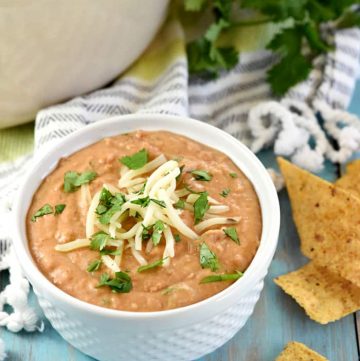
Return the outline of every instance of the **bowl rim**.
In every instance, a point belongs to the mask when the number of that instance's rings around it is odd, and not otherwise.
[[[138,319],[150,319],[163,318],[169,316],[182,316],[187,313],[206,309],[222,299],[228,305],[232,305],[231,298],[237,299],[241,296],[248,293],[266,273],[275,252],[277,244],[280,224],[280,210],[278,196],[274,185],[267,171],[258,158],[242,143],[226,132],[212,125],[190,118],[176,115],[136,113],[136,114],[114,116],[95,122],[75,131],[51,145],[45,152],[38,152],[32,161],[32,165],[24,177],[15,200],[13,215],[14,229],[13,243],[16,256],[21,260],[22,269],[36,291],[39,289],[46,290],[47,295],[52,296],[56,301],[68,304],[73,308],[107,318]],[[106,308],[83,301],[68,294],[53,284],[38,268],[28,248],[25,223],[26,215],[32,200],[33,195],[44,178],[53,171],[61,158],[69,155],[108,136],[114,136],[138,129],[147,130],[163,130],[183,135],[189,138],[221,151],[233,161],[250,180],[258,196],[262,215],[262,231],[260,243],[256,253],[244,276],[222,291],[214,295],[196,303],[173,309],[158,311],[129,311]],[[224,148],[228,149],[232,147],[239,151],[243,162],[244,158],[260,177],[255,179],[250,175],[251,171],[239,166],[239,159],[230,156]],[[226,142],[220,147],[195,139],[193,135],[198,131],[216,137]],[[38,172],[46,162],[51,163],[45,172]],[[30,202],[24,206],[23,200],[30,197]],[[30,196],[28,190],[30,186],[35,187]],[[70,151],[60,151],[59,149],[70,149]],[[136,123],[147,122],[141,126]],[[162,126],[153,125],[154,123]],[[114,130],[109,129],[113,126]],[[101,134],[105,131],[106,135]]]

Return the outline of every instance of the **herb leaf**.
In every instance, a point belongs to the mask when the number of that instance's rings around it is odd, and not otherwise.
[[[131,201],[130,203],[139,205],[144,208],[148,206],[150,202],[150,198],[147,196],[148,197],[140,198],[136,199]]]
[[[208,196],[207,192],[202,192],[198,198],[194,203],[193,208],[194,206],[194,221],[195,225],[199,223],[203,218],[205,214],[209,208],[209,205],[207,196]]]
[[[210,181],[212,179],[212,175],[206,171],[204,170],[193,170],[191,173],[194,177],[196,180],[201,181]]]
[[[225,234],[226,235],[232,239],[233,241],[239,245],[240,245],[240,241],[238,237],[237,231],[235,227],[229,227],[223,230]]]
[[[200,284],[211,283],[213,282],[226,281],[236,280],[242,277],[243,275],[243,273],[239,271],[235,271],[237,272],[233,274],[226,274],[210,275],[206,277],[203,278],[200,282]]]
[[[111,278],[107,273],[102,274],[100,278],[99,285],[98,283],[97,287],[107,286],[110,287],[113,292],[116,293],[127,293],[131,291],[132,287],[132,282],[130,277],[127,273],[123,272],[119,271],[121,272],[115,272],[115,278]]]
[[[162,232],[163,232],[165,227],[163,222],[159,220],[157,221],[156,221],[153,227],[152,240],[152,241],[155,247],[156,246],[160,243]]]
[[[143,266],[140,266],[137,270],[137,272],[141,273],[141,272],[156,268],[157,267],[162,266],[164,262],[168,257],[165,257],[165,258],[158,260]]]
[[[102,251],[105,247],[110,237],[108,234],[102,231],[99,231],[91,236],[90,243],[90,249],[95,250]]]
[[[151,201],[163,208],[166,208],[166,205],[164,201],[159,200],[151,198],[150,201]]]
[[[56,205],[55,206],[55,210],[54,214],[57,215],[62,213],[66,207],[66,205],[64,204],[58,204]]]
[[[229,173],[230,177],[234,178],[238,178],[238,177],[237,173],[233,172]]]
[[[87,268],[87,272],[94,272],[98,270],[100,268],[102,261],[97,259],[98,260],[95,260],[89,263],[88,267]]]
[[[124,195],[120,193],[117,193],[113,196],[110,192],[103,188],[101,193],[100,200],[99,204],[95,212],[100,215],[99,219],[100,223],[105,224],[109,224],[111,218],[116,212],[120,211],[122,206],[126,200]]]
[[[217,257],[204,242],[204,243],[201,244],[200,249],[200,263],[202,268],[210,268],[213,272],[219,269],[219,262]]]
[[[180,199],[174,204],[174,208],[179,209],[184,209],[185,207],[185,201],[181,199]]]
[[[120,162],[129,168],[135,170],[143,167],[148,161],[148,153],[146,149],[143,149],[138,152],[130,156],[125,156],[120,159]]]
[[[45,215],[51,214],[53,213],[53,209],[51,205],[50,204],[46,204],[42,207],[32,216],[31,221],[34,222],[38,219],[37,218],[41,217]]]
[[[181,238],[179,234],[175,234],[174,237],[176,243],[180,242],[181,240]]]
[[[64,178],[64,192],[68,192],[67,193],[76,191],[81,185],[88,183],[95,179],[97,177],[97,173],[96,173],[92,171],[86,171],[82,173],[74,172],[76,171],[69,171],[65,173]]]
[[[222,197],[226,198],[231,191],[229,188],[224,188],[226,189],[223,189],[221,193],[219,193]]]

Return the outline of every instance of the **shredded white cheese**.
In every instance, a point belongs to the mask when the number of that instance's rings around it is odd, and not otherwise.
[[[195,194],[184,188],[177,189],[177,178],[181,172],[179,164],[175,159],[167,161],[164,155],[160,155],[139,169],[133,170],[122,165],[120,172],[120,177],[117,186],[107,183],[103,184],[103,188],[107,189],[113,196],[121,192],[124,196],[124,202],[110,218],[108,224],[100,223],[99,216],[95,213],[100,201],[101,189],[91,198],[88,184],[81,186],[81,204],[88,206],[85,229],[86,239],[78,239],[64,244],[58,245],[54,248],[61,252],[66,252],[83,247],[88,247],[95,232],[102,231],[111,237],[106,242],[107,247],[115,247],[118,254],[101,255],[102,264],[114,273],[120,271],[123,254],[125,249],[130,248],[132,255],[140,265],[146,265],[147,261],[142,254],[143,241],[144,235],[148,231],[152,232],[154,225],[158,221],[162,222],[164,228],[160,234],[160,242],[164,243],[163,266],[167,268],[175,254],[175,240],[173,235],[175,231],[192,240],[198,239],[203,231],[213,226],[228,224],[234,224],[240,221],[240,217],[232,217],[218,216],[224,213],[230,211],[230,207],[222,204],[212,197],[208,196],[210,206],[201,222],[194,226],[194,230],[185,223],[181,217],[183,210],[174,208],[174,204],[180,200],[184,201],[185,211],[194,212],[195,203],[200,194]],[[145,249],[147,255],[155,247],[151,238],[147,237],[147,243]]]

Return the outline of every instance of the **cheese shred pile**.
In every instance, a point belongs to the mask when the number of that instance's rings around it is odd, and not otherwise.
[[[84,247],[91,247],[92,241],[97,232],[102,232],[108,236],[103,247],[111,247],[111,252],[100,252],[102,264],[113,272],[121,272],[121,262],[125,249],[130,249],[132,255],[141,266],[149,264],[143,255],[151,252],[152,248],[163,242],[164,246],[162,267],[167,267],[175,255],[175,239],[181,235],[191,240],[196,240],[209,228],[217,225],[234,224],[239,223],[240,217],[228,217],[220,215],[230,210],[227,205],[223,205],[211,197],[207,197],[208,206],[202,220],[195,225],[193,230],[186,224],[180,216],[184,210],[194,212],[194,204],[199,198],[201,193],[193,193],[186,188],[177,188],[182,169],[176,160],[167,160],[165,155],[161,155],[137,169],[130,169],[123,165],[120,171],[120,177],[117,185],[103,184],[102,189],[91,196],[88,184],[81,185],[80,207],[87,209],[85,229],[86,238],[58,245],[54,248],[60,252],[67,252]],[[105,222],[101,217],[99,209],[103,202],[102,198],[104,194],[120,201],[121,205],[113,207]],[[176,207],[180,200],[182,207]]]

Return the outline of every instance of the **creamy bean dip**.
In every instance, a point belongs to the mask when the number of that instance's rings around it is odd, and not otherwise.
[[[227,156],[220,152],[183,136],[164,131],[139,131],[104,139],[60,160],[55,170],[45,178],[34,195],[27,217],[27,235],[33,258],[44,275],[61,290],[83,301],[108,308],[131,311],[157,311],[181,307],[201,301],[227,288],[246,271],[258,248],[262,229],[262,218],[258,199],[251,183]]]

